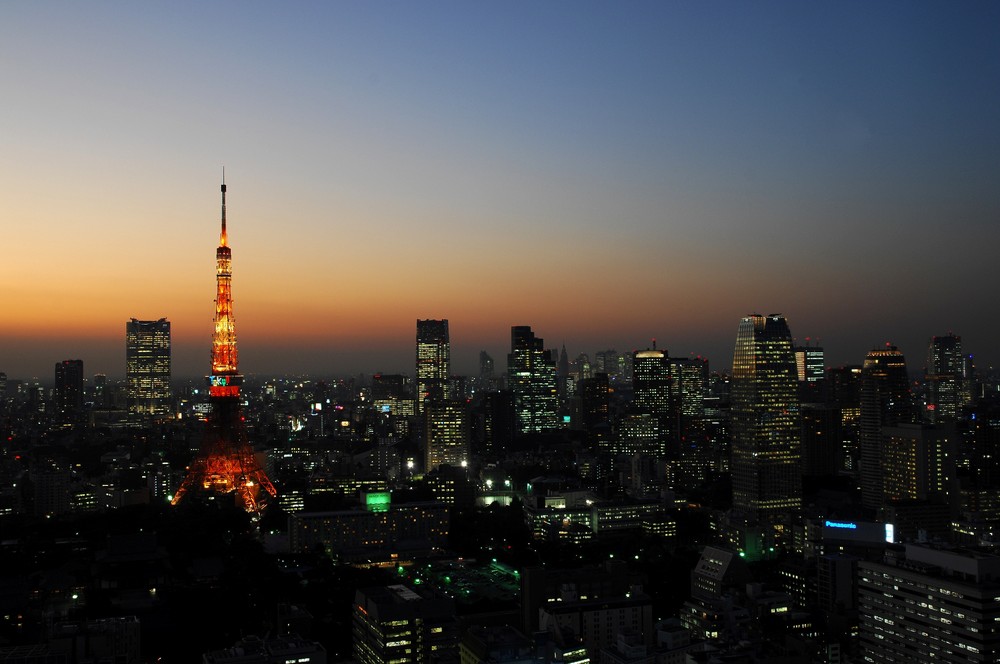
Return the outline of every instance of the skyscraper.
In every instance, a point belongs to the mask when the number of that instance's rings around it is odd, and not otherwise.
[[[455,467],[464,467],[469,458],[470,419],[468,403],[463,400],[432,400],[425,404],[424,418],[425,424],[425,471],[429,473],[442,465],[449,465]]]
[[[967,358],[963,355],[961,337],[949,333],[948,335],[932,337],[929,347],[925,378],[927,397],[925,409],[925,419],[932,423],[954,422],[958,417],[962,408],[969,400],[968,382],[970,378],[967,374],[968,365]]]
[[[240,392],[243,379],[238,367],[238,352],[232,294],[232,253],[228,243],[226,216],[226,186],[224,182],[221,186],[222,198],[220,243],[216,251],[217,290],[212,351],[212,373],[208,378],[211,409],[199,452],[189,467],[188,473],[172,499],[176,506],[187,493],[216,494],[233,494],[238,504],[249,512],[260,514],[270,496],[276,496],[276,490],[254,454],[243,420]]]
[[[536,337],[529,326],[512,326],[511,331],[511,351],[508,357],[508,375],[509,387],[513,393],[516,423],[519,433],[539,432],[557,427],[557,408],[558,404],[555,363],[550,351],[545,350],[543,339]]]
[[[448,386],[450,370],[450,345],[447,319],[439,320],[417,320],[416,337],[416,357],[417,403],[418,410],[422,412],[424,401],[446,399],[450,397]]]
[[[883,472],[883,502],[918,500],[948,502],[954,489],[955,463],[957,452],[954,427],[928,425],[904,422],[896,426],[885,426],[881,428]]]
[[[133,318],[126,323],[126,387],[128,412],[139,415],[164,416],[170,414],[171,382],[171,346],[170,323],[164,318],[154,321],[144,321]]]
[[[55,365],[55,405],[57,414],[62,421],[68,421],[83,408],[83,384],[84,380],[82,360],[65,360]]]
[[[908,378],[904,354],[895,346],[887,344],[885,348],[875,348],[867,354],[861,371],[859,434],[860,462],[860,475],[862,494],[862,506],[875,511],[882,507],[884,500],[882,427],[890,427],[912,421]]]
[[[801,505],[800,435],[800,417],[797,393],[797,373],[791,334],[785,318],[779,314],[764,316],[755,314],[741,319],[734,353],[731,397],[733,434],[732,456],[733,508],[760,523],[777,523],[782,514]]]
[[[794,348],[798,378],[800,403],[818,403],[826,400],[823,392],[826,375],[825,368],[824,349],[816,345],[809,345],[807,338],[807,345]]]
[[[633,352],[633,398],[623,431],[633,440],[626,444],[624,451],[639,452],[665,459],[671,450],[676,419],[672,389],[673,385],[671,361],[666,352],[654,348]],[[650,431],[648,426],[642,426],[643,417],[656,431]],[[644,431],[648,432],[646,436],[639,435]],[[639,443],[646,437],[646,444]]]

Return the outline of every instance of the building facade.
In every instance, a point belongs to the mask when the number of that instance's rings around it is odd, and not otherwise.
[[[940,549],[927,546],[907,544],[904,552],[889,551],[882,562],[858,562],[858,591],[861,661],[876,664],[906,662],[1000,662],[1000,631],[996,626],[1000,620],[1000,557],[968,549]]]
[[[428,400],[440,400],[449,398],[450,350],[449,328],[447,319],[439,320],[427,319],[429,320],[417,320],[416,339],[416,369],[417,391],[417,408],[422,412],[424,402]]]
[[[126,388],[128,409],[131,414],[159,417],[169,415],[171,410],[171,332],[170,323],[164,318],[154,321],[146,321],[133,318],[126,323]]]
[[[884,470],[882,440],[882,427],[890,427],[911,421],[911,410],[909,382],[904,355],[897,347],[887,344],[885,348],[875,348],[868,353],[863,365],[860,381],[860,410],[859,427],[860,475],[862,494],[862,505],[869,510],[877,510],[884,505]]]
[[[363,664],[382,664],[412,662],[441,662],[458,661],[459,632],[456,619],[454,599],[433,596],[427,591],[418,591],[400,584],[363,588],[356,592],[353,610],[353,639],[354,661]]]
[[[511,330],[511,351],[508,357],[508,386],[513,395],[516,425],[519,434],[539,432],[556,428],[558,403],[555,362],[550,351],[544,349],[543,338],[536,337],[529,326],[513,326]]]
[[[732,455],[733,509],[748,516],[751,522],[775,523],[786,513],[801,505],[800,432],[800,416],[797,392],[797,372],[790,331],[785,318],[777,314],[765,316],[755,314],[741,319],[734,356],[731,394],[733,437]]]
[[[84,383],[83,360],[65,360],[55,365],[55,389],[54,393],[56,414],[62,421],[68,421],[82,410],[83,404],[83,387]]]
[[[431,472],[443,465],[449,465],[455,467],[465,467],[469,459],[470,425],[469,404],[464,400],[429,401],[424,405],[425,441],[425,472]]]

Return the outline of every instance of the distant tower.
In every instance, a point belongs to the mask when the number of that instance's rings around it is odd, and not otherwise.
[[[862,494],[862,505],[866,508],[875,510],[882,507],[884,500],[883,471],[882,427],[892,427],[912,421],[908,375],[904,354],[895,346],[887,344],[885,348],[872,349],[867,355],[862,368],[860,390],[859,444],[860,452],[860,475]]]
[[[222,202],[220,245],[217,249],[217,292],[212,354],[212,375],[208,377],[211,409],[199,453],[192,462],[183,483],[174,496],[171,504],[176,504],[188,493],[234,494],[237,500],[247,511],[259,514],[266,504],[267,495],[276,496],[276,490],[257,460],[244,427],[240,402],[240,388],[243,378],[238,371],[238,354],[231,288],[232,275],[231,256],[226,227],[226,184],[221,186]]]
[[[962,408],[969,400],[969,376],[967,376],[968,362],[962,351],[961,337],[950,333],[948,335],[932,337],[929,347],[925,379],[927,391],[927,401],[925,409],[925,419],[932,423],[954,422],[958,417]]]
[[[558,358],[557,369],[557,392],[560,400],[564,400],[573,392],[569,385],[570,364],[565,344],[563,344]]]
[[[800,401],[804,403],[818,403],[824,401],[823,389],[826,378],[824,352],[823,348],[817,345],[810,345],[807,338],[807,345],[794,348],[797,372]]]
[[[536,337],[529,326],[513,326],[511,330],[511,351],[508,357],[508,383],[514,399],[515,415],[518,433],[531,433],[557,428],[557,408],[558,404],[555,363],[550,351],[545,350],[543,339]]]
[[[62,421],[68,421],[82,410],[83,402],[83,384],[84,380],[82,360],[65,360],[55,365],[55,405],[57,414]]]
[[[783,514],[800,506],[802,494],[800,460],[800,417],[797,393],[797,375],[791,335],[785,318],[778,314],[764,316],[755,314],[742,319],[739,327],[733,362],[731,411],[734,436],[732,450],[733,508],[760,523],[777,523]]]
[[[448,319],[441,320],[417,320],[416,349],[417,409],[422,413],[424,400],[439,400],[449,398],[450,347]]]
[[[623,435],[631,439],[625,442],[624,449],[632,453],[639,452],[660,458],[666,458],[672,451],[674,424],[676,417],[673,395],[673,381],[671,373],[671,360],[664,350],[648,349],[633,352],[633,399],[623,427]],[[640,430],[653,437],[637,435]],[[635,426],[642,418],[646,424]]]
[[[169,415],[171,408],[170,400],[171,396],[171,346],[170,323],[164,318],[154,321],[143,321],[132,318],[126,325],[126,388],[129,413],[159,417]]]

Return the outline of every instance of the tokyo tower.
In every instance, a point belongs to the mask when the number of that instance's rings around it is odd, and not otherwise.
[[[231,256],[226,227],[226,183],[221,184],[222,199],[220,243],[216,251],[217,273],[217,291],[212,352],[212,373],[208,378],[211,409],[199,452],[189,467],[187,475],[170,503],[176,505],[188,494],[235,494],[236,502],[249,512],[259,514],[263,509],[269,496],[276,496],[275,488],[256,459],[244,426],[240,401],[240,388],[243,377],[238,371],[238,356],[231,286],[232,279]]]

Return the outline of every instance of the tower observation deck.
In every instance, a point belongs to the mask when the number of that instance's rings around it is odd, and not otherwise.
[[[187,494],[200,494],[206,496],[233,494],[238,504],[249,512],[261,513],[269,496],[276,496],[276,491],[257,459],[248,438],[242,415],[240,392],[243,377],[238,370],[238,354],[232,296],[232,253],[228,243],[226,216],[226,186],[224,182],[221,186],[222,201],[220,242],[216,252],[216,270],[217,290],[211,362],[213,371],[208,378],[211,409],[200,448],[172,502],[176,506]]]

